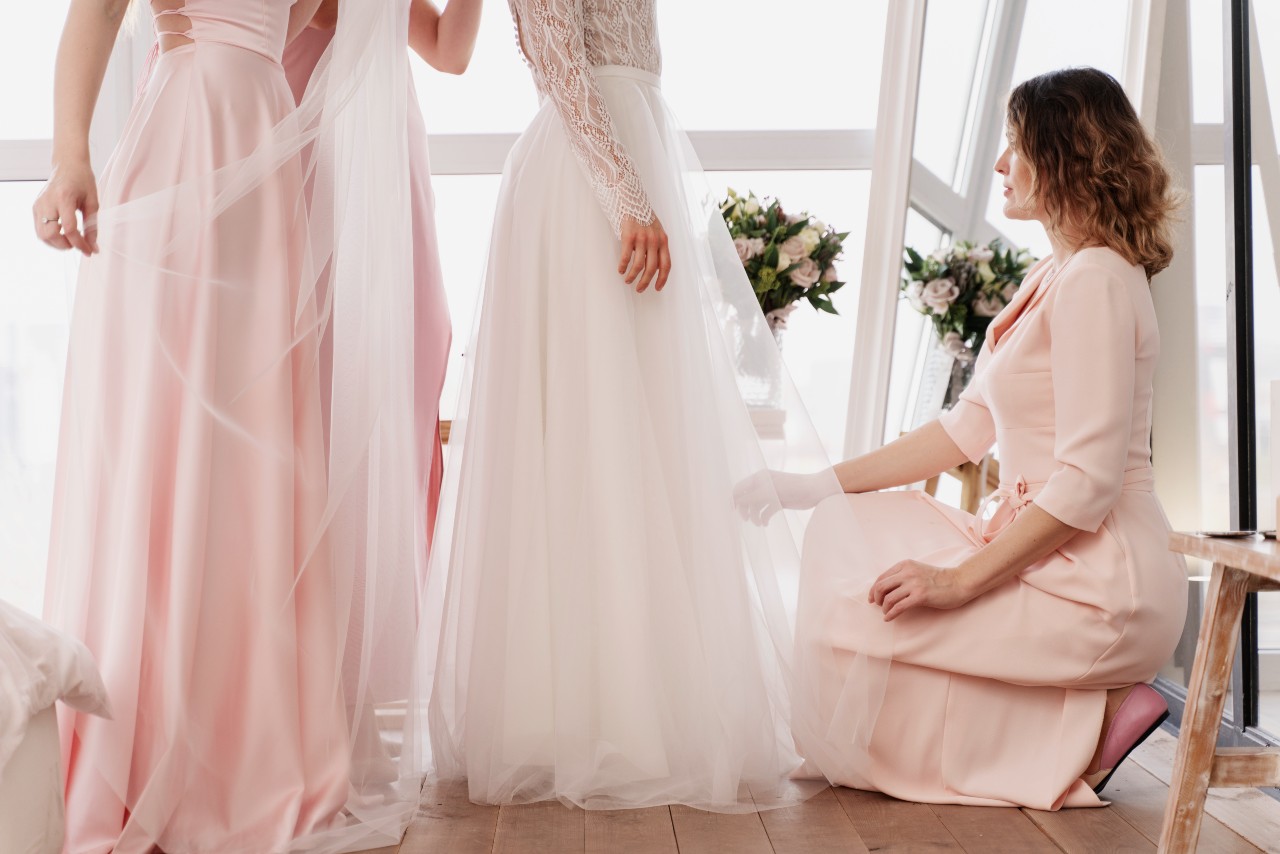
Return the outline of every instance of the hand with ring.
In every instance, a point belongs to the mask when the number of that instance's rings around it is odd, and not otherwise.
[[[96,180],[88,161],[54,166],[53,174],[33,205],[34,224],[37,236],[48,245],[61,250],[74,248],[86,256],[98,253],[96,226],[93,220],[98,211]],[[84,223],[82,231],[81,216]]]

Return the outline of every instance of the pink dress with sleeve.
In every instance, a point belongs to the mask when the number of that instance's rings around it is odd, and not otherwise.
[[[851,751],[843,767],[822,769],[834,782],[914,801],[1053,809],[1101,803],[1081,778],[1097,746],[1106,690],[1152,679],[1169,658],[1182,632],[1187,604],[1186,563],[1167,549],[1169,525],[1153,490],[1150,443],[1152,386],[1159,347],[1156,317],[1144,271],[1105,247],[1080,250],[1055,273],[1050,259],[1032,269],[1015,301],[995,320],[974,379],[959,403],[940,419],[945,431],[972,461],[979,461],[993,444],[998,445],[1003,481],[986,521],[914,492],[890,492],[829,499],[850,504],[864,529],[877,533],[855,548],[833,531],[834,507],[820,504],[809,531],[804,554],[805,596],[836,595],[837,602],[820,625],[800,626],[799,654],[848,650],[892,660],[882,708],[867,752]],[[954,610],[917,609],[896,620],[891,634],[863,590],[839,590],[839,578],[870,561],[879,572],[908,557],[939,566],[955,566],[991,541],[1030,503],[1080,531],[1060,549],[999,587]],[[824,711],[834,742],[857,728],[857,707],[833,703]],[[823,697],[856,694],[858,673],[824,673]]]

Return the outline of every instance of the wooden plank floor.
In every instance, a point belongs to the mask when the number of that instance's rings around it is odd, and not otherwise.
[[[552,803],[497,808],[470,804],[463,785],[427,785],[418,813],[401,846],[377,854],[624,854],[861,854],[867,852],[992,852],[996,854],[1156,852],[1174,746],[1173,737],[1157,734],[1118,771],[1108,788],[1110,808],[1054,812],[904,803],[878,794],[840,788],[827,789],[801,805],[742,815],[713,814],[682,807],[608,812],[571,809]],[[1215,792],[1211,794],[1198,850],[1217,854],[1280,851],[1280,803],[1257,791]]]

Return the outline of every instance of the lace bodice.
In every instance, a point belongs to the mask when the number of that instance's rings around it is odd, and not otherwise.
[[[616,234],[620,233],[622,221],[628,215],[645,224],[652,222],[653,212],[635,166],[615,134],[612,120],[592,69],[608,65],[626,66],[657,74],[662,70],[654,0],[508,0],[517,28],[521,47],[530,65],[540,92],[552,101],[563,122],[577,158],[587,172],[598,199]]]

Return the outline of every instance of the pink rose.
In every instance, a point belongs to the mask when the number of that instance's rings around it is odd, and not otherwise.
[[[764,248],[764,241],[760,238],[748,238],[739,236],[733,242],[740,261],[744,264],[761,254]]]
[[[950,308],[959,294],[959,289],[954,280],[950,278],[939,278],[925,284],[921,297],[922,301],[937,314],[945,314]]]
[[[995,317],[1003,309],[1004,304],[1000,297],[996,296],[989,296],[984,294],[979,296],[974,302],[972,308],[972,313],[978,317]]]
[[[1002,291],[1001,295],[1006,304],[1012,302],[1018,291],[1019,285],[1014,283],[1009,283]]]
[[[834,265],[828,267],[822,275],[822,281],[825,283],[832,283],[838,281],[838,274]]]
[[[791,259],[793,263],[808,256],[808,252],[802,239],[798,235],[789,238],[780,245],[780,251]]]
[[[800,262],[798,267],[789,274],[793,283],[799,287],[806,289],[813,287],[821,278],[821,268],[815,260],[806,256]]]

